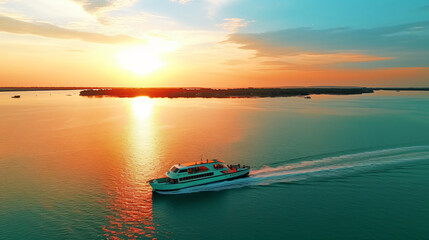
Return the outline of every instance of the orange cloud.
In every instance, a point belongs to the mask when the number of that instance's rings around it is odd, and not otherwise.
[[[225,22],[219,25],[225,30],[233,33],[238,31],[238,29],[246,27],[248,24],[252,22],[253,21],[246,21],[245,19],[239,18],[225,18],[224,21]]]
[[[50,38],[65,39],[79,39],[83,41],[91,42],[112,44],[121,43],[134,43],[143,42],[143,40],[137,39],[130,36],[125,35],[121,35],[111,36],[98,33],[87,32],[74,30],[57,26],[52,24],[47,23],[35,22],[28,22],[0,15],[0,31],[5,32],[17,34],[28,34],[41,36]]]
[[[361,54],[347,53],[335,53],[331,54],[315,53],[302,53],[292,56],[286,56],[274,58],[269,58],[269,60],[264,60],[259,62],[260,70],[303,70],[313,70],[325,68],[332,68],[335,64],[342,63],[368,62],[390,60],[395,59],[391,57],[384,57]],[[231,63],[230,61],[225,63]]]
[[[427,79],[429,78],[429,68],[384,68],[382,69],[328,69],[306,70],[288,70],[265,72],[253,72],[244,74],[240,76],[230,77],[236,80],[236,86],[319,86],[363,86],[372,87],[395,86],[399,87],[414,86],[418,86],[427,87],[429,83]],[[241,81],[236,79],[243,79]]]

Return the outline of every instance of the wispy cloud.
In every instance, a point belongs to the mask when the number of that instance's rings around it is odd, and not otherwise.
[[[83,9],[87,12],[96,16],[99,22],[103,24],[107,24],[110,23],[106,20],[106,16],[107,16],[109,12],[123,8],[134,4],[139,0],[71,0],[78,4],[82,6]]]
[[[318,30],[310,28],[303,28],[289,29],[272,32],[248,34],[242,34],[238,33],[229,35],[227,42],[241,44],[242,48],[256,50],[262,55],[289,55],[298,54],[304,52],[331,52],[347,50],[419,50],[429,50],[429,21],[371,29],[361,29],[337,28],[322,30]]]
[[[225,5],[235,0],[204,0],[209,4],[208,9],[208,14],[209,16],[213,16],[218,12],[219,8],[220,8]]]
[[[109,0],[72,0],[75,2],[81,5],[87,12],[92,13],[100,13],[107,12],[127,6],[129,6],[137,2],[139,0],[113,0],[115,1]]]
[[[172,2],[177,2],[181,4],[185,4],[193,0],[169,0]]]
[[[202,0],[207,3],[208,7],[207,5],[208,16],[213,17],[218,11],[221,7],[235,0]],[[169,0],[172,2],[176,2],[182,4],[186,4],[195,0]],[[78,1],[80,0],[76,0]]]
[[[246,27],[250,23],[253,21],[246,21],[245,19],[239,18],[225,18],[224,21],[224,23],[220,24],[221,27],[227,31],[230,32],[234,33],[238,31],[238,29]]]
[[[285,56],[277,58],[271,58],[272,60],[264,60],[259,63],[261,66],[261,70],[299,70],[297,69],[306,70],[325,69],[334,67],[335,69],[337,63],[355,63],[370,62],[390,60],[394,58],[388,57],[381,57],[361,54],[341,53],[333,53],[331,54],[304,54],[293,56]]]
[[[124,35],[119,35],[111,36],[103,34],[90,32],[80,31],[75,30],[61,27],[48,23],[38,22],[29,22],[16,19],[0,15],[0,31],[5,32],[17,34],[28,34],[41,36],[50,38],[67,39],[78,39],[83,41],[108,44],[129,43],[143,42],[143,40],[137,39],[130,36]]]
[[[230,34],[226,42],[231,43],[239,44],[241,49],[255,50],[257,57],[269,57],[296,56],[304,54],[322,54],[345,53],[377,55],[398,59],[391,62],[400,66],[416,66],[416,61],[418,66],[429,66],[429,62],[425,61],[421,62],[429,52],[429,21],[427,22],[419,22],[392,26],[369,29],[360,29],[336,28],[320,30],[309,28],[301,28],[289,29],[272,32],[248,34],[239,34],[241,33]]]

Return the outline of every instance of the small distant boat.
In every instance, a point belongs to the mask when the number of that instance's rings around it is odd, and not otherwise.
[[[311,99],[311,96],[306,96],[303,98],[307,99]]]
[[[22,96],[19,95],[15,95],[10,98],[20,98]]]
[[[150,180],[149,183],[154,191],[172,191],[207,184],[239,178],[248,176],[250,170],[250,166],[230,165],[226,165],[224,161],[215,159],[192,163],[178,164],[175,165],[166,173],[167,177]]]

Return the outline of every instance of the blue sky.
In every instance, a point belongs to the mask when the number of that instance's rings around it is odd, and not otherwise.
[[[231,14],[238,13],[241,18],[256,20],[258,26],[251,30],[260,32],[278,30],[286,28],[306,27],[323,28],[348,27],[355,28],[370,28],[400,24],[404,23],[428,20],[429,13],[419,8],[429,4],[427,1],[403,1],[381,0],[328,0],[324,1],[312,0],[299,0],[291,1],[272,0],[263,2],[266,4],[261,4],[262,1],[238,1],[230,7],[225,8],[225,14]],[[244,12],[239,10],[246,7]]]
[[[429,20],[429,2],[424,0],[402,1],[380,0],[329,0],[325,1],[315,0],[239,0],[227,1],[218,8],[213,16],[209,16],[204,9],[208,7],[206,2],[199,0],[191,1],[185,4],[177,4],[177,2],[154,0],[139,1],[135,6],[138,10],[147,11],[156,14],[170,17],[188,27],[201,28],[215,28],[214,24],[221,23],[224,18],[242,18],[254,22],[245,29],[242,29],[243,32],[262,32],[280,30],[288,28],[306,27],[323,28],[347,27],[356,28],[372,28],[414,22]]]

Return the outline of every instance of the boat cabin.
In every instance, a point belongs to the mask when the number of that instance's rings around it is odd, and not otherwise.
[[[235,172],[238,170],[232,166],[227,166],[224,161],[215,159],[209,160],[207,159],[206,161],[194,162],[174,165],[167,173],[167,181],[171,183],[178,183],[196,180],[198,179],[207,178],[212,176]]]

